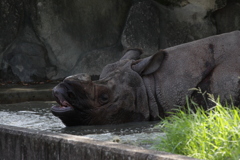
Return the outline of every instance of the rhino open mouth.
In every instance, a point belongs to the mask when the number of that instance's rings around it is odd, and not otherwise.
[[[64,103],[58,105],[52,106],[52,110],[56,111],[57,112],[64,112],[69,110],[73,110],[75,108],[71,107],[73,106],[71,105],[66,101],[62,102]]]
[[[72,112],[74,111],[74,107],[66,100],[60,100],[58,97],[54,96],[56,97],[56,101],[58,104],[59,105],[55,105],[51,107],[51,110],[54,115],[58,117],[65,116],[67,112]]]

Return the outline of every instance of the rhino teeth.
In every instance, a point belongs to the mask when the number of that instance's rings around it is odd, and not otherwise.
[[[72,105],[68,102],[64,100],[65,101],[61,102],[60,103],[61,106],[59,107],[72,107]]]

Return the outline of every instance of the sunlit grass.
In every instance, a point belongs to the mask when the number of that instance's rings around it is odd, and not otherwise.
[[[161,140],[157,145],[155,142],[154,148],[158,150],[179,154],[201,159],[214,160],[236,160],[240,159],[240,110],[232,105],[221,106],[219,99],[215,100],[212,96],[211,99],[216,105],[216,106],[206,111],[205,111],[200,107],[196,107],[196,111],[192,111],[189,106],[189,103],[186,111],[179,110],[172,116],[162,121],[159,125],[166,134],[166,136],[160,138]]]

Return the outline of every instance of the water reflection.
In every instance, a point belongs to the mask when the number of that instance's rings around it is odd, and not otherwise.
[[[39,130],[77,135],[81,135],[89,137],[95,139],[105,141],[113,141],[122,143],[126,143],[141,146],[148,148],[150,147],[149,143],[145,143],[145,142],[158,136],[163,134],[158,130],[154,128],[155,122],[149,122],[131,123],[115,125],[87,126],[65,127],[62,123],[57,117],[53,116],[50,110],[50,106],[57,104],[52,101],[48,101],[44,102],[27,102],[11,104],[0,104],[0,124],[15,126]]]

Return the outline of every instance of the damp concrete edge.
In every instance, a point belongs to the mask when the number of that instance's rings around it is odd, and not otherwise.
[[[114,143],[115,142],[101,141],[93,140],[93,139],[81,136],[77,136],[68,134],[54,133],[23,128],[11,126],[4,125],[0,125],[0,160],[9,160],[7,159],[15,160],[21,159],[22,160],[64,160],[85,160],[89,159],[100,160],[161,160],[194,160],[194,158],[169,153],[165,152],[155,151],[129,145]]]
[[[49,101],[54,100],[53,96],[52,95],[52,88],[58,83],[50,83],[52,84],[33,85],[26,85],[28,86],[14,84],[10,85],[8,85],[0,86],[0,104],[6,104],[23,102],[28,101]]]

